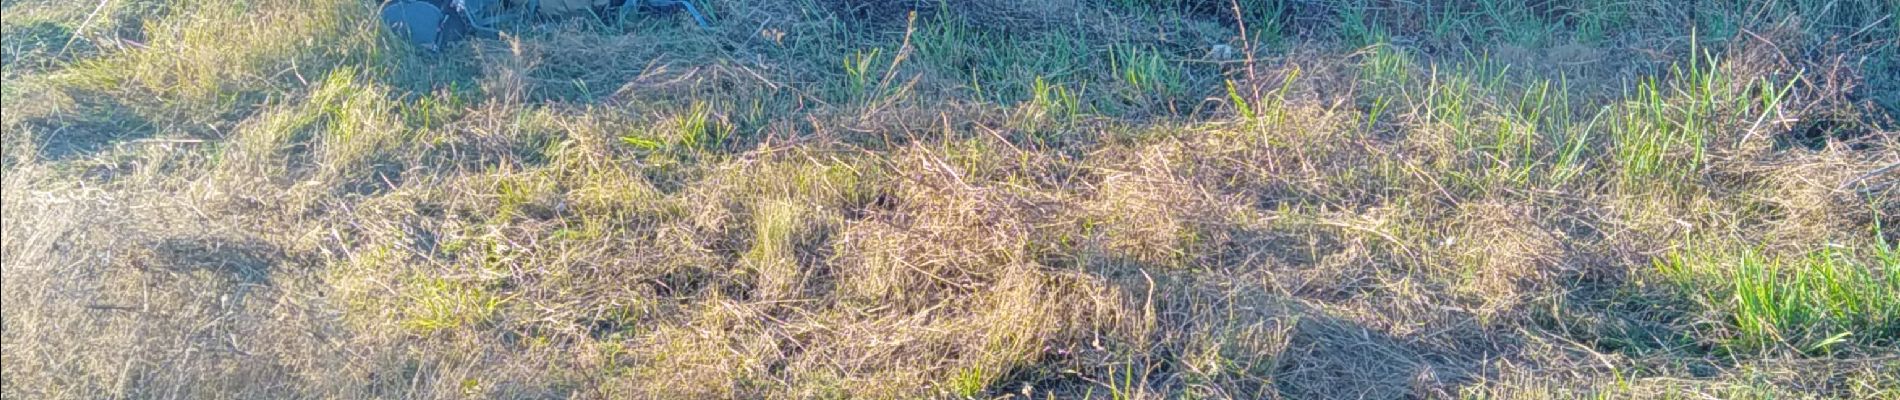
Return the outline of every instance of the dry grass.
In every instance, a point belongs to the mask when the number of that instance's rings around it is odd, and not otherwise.
[[[422,53],[380,35],[369,2],[337,0],[53,2],[5,1],[0,220],[4,318],[0,395],[9,398],[1108,398],[1891,398],[1900,396],[1900,307],[1900,188],[1895,6],[1877,0],[1717,2],[1694,12],[1667,3],[1294,1],[699,1],[717,27],[700,30],[677,14],[636,15],[626,27],[582,17],[509,25],[517,33]]]

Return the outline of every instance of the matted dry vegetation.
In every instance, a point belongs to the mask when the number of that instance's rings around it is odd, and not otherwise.
[[[421,53],[381,34],[371,1],[339,0],[69,2],[5,0],[1,188],[4,324],[0,394],[7,398],[1220,398],[1897,398],[1900,387],[1900,137],[1890,116],[1900,103],[1900,8],[1888,0],[1633,2],[1074,0],[698,1],[716,27],[702,30],[678,14],[642,14],[624,25],[582,17],[514,24],[512,34]]]

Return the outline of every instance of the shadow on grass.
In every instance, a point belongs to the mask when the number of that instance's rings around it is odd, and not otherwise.
[[[39,156],[53,160],[68,160],[89,157],[122,142],[152,137],[157,133],[153,124],[127,105],[109,96],[95,96],[81,95],[75,97],[74,112],[52,114],[22,121],[24,126],[38,135]]]
[[[269,285],[273,267],[287,259],[287,254],[275,245],[257,239],[234,237],[219,237],[197,238],[175,237],[161,240],[154,247],[158,263],[179,271],[204,271],[229,278],[234,282],[242,284]]]

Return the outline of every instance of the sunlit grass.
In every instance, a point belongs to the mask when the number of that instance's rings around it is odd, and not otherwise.
[[[1568,4],[1496,1],[1073,0],[695,1],[714,23],[703,29],[668,7],[512,20],[507,33],[423,51],[383,34],[373,2],[339,0],[5,2],[3,126],[5,398],[1094,398],[1884,398],[1900,391],[1893,362],[1900,324],[1900,248],[1879,227],[1894,223],[1893,177],[1879,174],[1900,147],[1886,114],[1897,20],[1885,0]]]
[[[1696,301],[1720,318],[1722,324],[1734,330],[1721,339],[1730,353],[1746,353],[1768,349],[1786,349],[1810,353],[1826,353],[1846,343],[1890,345],[1900,340],[1900,257],[1895,245],[1879,240],[1859,247],[1829,245],[1800,256],[1782,257],[1763,255],[1759,249],[1742,249],[1734,252],[1706,249],[1679,252],[1656,262],[1658,271],[1697,295]]]

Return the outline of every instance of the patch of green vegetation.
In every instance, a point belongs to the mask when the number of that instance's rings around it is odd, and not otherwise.
[[[1111,47],[1108,53],[1110,70],[1120,82],[1119,95],[1129,104],[1156,112],[1163,113],[1189,93],[1187,73],[1181,65],[1156,49],[1127,46]]]
[[[695,102],[683,112],[656,125],[620,137],[621,142],[642,150],[664,152],[679,155],[694,155],[717,149],[725,145],[736,133],[736,128],[724,119],[722,115],[716,114],[709,102]]]
[[[78,58],[83,58],[90,54],[97,52],[97,48],[89,41],[76,37],[73,28],[54,21],[42,20],[34,20],[21,23],[9,23],[0,27],[0,35],[11,39],[0,44],[0,65],[6,66],[8,74],[15,74],[50,68],[57,63]]]
[[[1040,146],[1052,142],[1052,135],[1073,124],[1084,112],[1085,103],[1082,99],[1086,94],[1072,91],[1066,86],[1059,84],[1052,84],[1038,77],[1030,88],[1028,99],[1018,107],[1018,112],[1013,116],[1011,126],[1016,129],[1030,133]]]
[[[1483,56],[1457,63],[1419,65],[1407,51],[1382,44],[1366,50],[1356,77],[1367,88],[1359,98],[1364,116],[1361,126],[1375,130],[1380,122],[1396,117],[1401,124],[1419,124],[1410,129],[1417,134],[1445,138],[1448,145],[1462,153],[1460,159],[1450,159],[1463,170],[1455,177],[1462,185],[1481,190],[1497,187],[1528,187],[1535,184],[1562,186],[1586,170],[1596,121],[1578,121],[1573,114],[1583,100],[1574,98],[1569,79],[1516,70],[1511,63]]]
[[[1548,44],[1554,28],[1546,25],[1541,19],[1534,15],[1529,3],[1518,1],[1478,0],[1478,13],[1486,19],[1485,23],[1478,24],[1480,32],[1470,36],[1482,38],[1487,37],[1501,39],[1505,42],[1525,47],[1539,47]]]
[[[1723,63],[1709,53],[1691,55],[1689,63],[1673,66],[1667,79],[1652,77],[1638,83],[1627,104],[1616,112],[1616,120],[1610,127],[1611,152],[1618,165],[1624,184],[1636,184],[1653,179],[1678,181],[1698,173],[1707,161],[1712,137],[1730,129],[1753,129],[1738,121],[1761,121],[1778,111],[1800,76],[1770,76],[1740,79],[1724,70]]]
[[[484,324],[497,316],[505,303],[505,299],[477,284],[440,278],[419,278],[404,286],[404,297],[409,301],[404,306],[404,319],[399,323],[405,328],[424,335]]]
[[[974,399],[983,394],[989,383],[990,378],[986,377],[985,372],[981,367],[969,367],[959,370],[951,379],[948,385],[952,394],[963,399]]]
[[[881,79],[880,68],[885,66],[879,64],[883,55],[883,50],[874,48],[867,51],[860,50],[850,55],[844,60],[843,65],[846,78],[842,93],[834,97],[843,101],[854,102],[865,101],[872,97],[871,89],[876,89]]]
[[[1356,4],[1344,4],[1338,13],[1336,23],[1336,31],[1347,45],[1357,47],[1363,47],[1390,42],[1391,34],[1386,26],[1375,20],[1371,12],[1374,8],[1363,2]]]
[[[1827,353],[1844,344],[1890,345],[1900,340],[1900,248],[1881,239],[1861,247],[1829,245],[1800,256],[1786,257],[1766,255],[1762,249],[1745,248],[1733,251],[1691,247],[1655,261],[1657,272],[1677,283],[1700,304],[1720,320],[1722,346],[1735,355],[1771,350],[1788,349],[1805,353]]]

